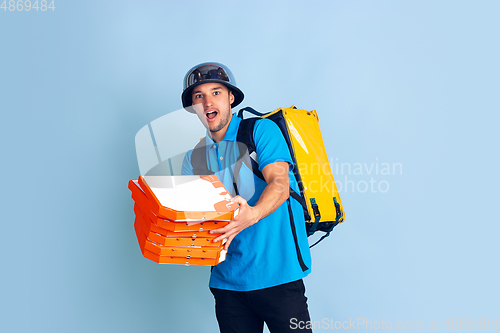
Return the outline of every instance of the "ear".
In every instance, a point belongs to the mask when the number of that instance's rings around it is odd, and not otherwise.
[[[235,98],[231,90],[229,91],[230,105],[232,105],[235,99]]]

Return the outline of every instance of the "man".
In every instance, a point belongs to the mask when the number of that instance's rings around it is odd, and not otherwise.
[[[259,168],[266,182],[259,178],[243,163],[238,173],[235,188],[238,194],[232,200],[240,204],[240,213],[226,227],[210,231],[219,235],[214,241],[226,239],[227,256],[225,261],[213,267],[209,285],[216,301],[216,314],[221,332],[262,332],[264,321],[271,332],[297,332],[297,323],[310,321],[302,278],[310,273],[311,261],[302,208],[297,201],[289,197],[289,187],[299,191],[292,171],[293,165],[287,145],[277,125],[270,120],[262,119],[256,122],[253,133]],[[190,112],[195,113],[207,129],[207,135],[205,139],[206,166],[218,176],[228,190],[233,190],[233,170],[241,148],[235,143],[241,120],[231,112],[244,98],[243,92],[237,87],[232,74],[228,68],[218,63],[204,63],[194,67],[186,74],[182,97],[183,107]],[[198,165],[193,165],[193,149],[184,158],[182,174],[193,174]]]

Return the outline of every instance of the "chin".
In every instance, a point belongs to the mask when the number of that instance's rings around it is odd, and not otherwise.
[[[209,126],[209,130],[211,133],[215,133],[220,131],[221,129],[217,127],[210,128]]]

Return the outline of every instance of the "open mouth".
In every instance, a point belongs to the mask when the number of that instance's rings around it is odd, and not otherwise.
[[[218,113],[217,111],[213,110],[211,111],[210,111],[206,113],[206,117],[209,119],[212,119],[216,117]]]

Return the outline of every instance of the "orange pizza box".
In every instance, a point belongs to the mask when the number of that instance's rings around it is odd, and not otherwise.
[[[185,247],[163,246],[147,239],[145,235],[138,224],[135,224],[135,230],[138,241],[140,246],[142,250],[147,250],[155,254],[163,256],[181,257],[188,258],[202,258],[215,259],[219,257],[221,252],[224,248],[208,247]]]
[[[140,214],[147,227],[147,231],[151,231],[159,234],[166,237],[184,237],[191,238],[204,237],[215,238],[218,234],[210,234],[209,231],[179,232],[175,232],[158,227],[149,217],[144,215],[135,205],[134,210],[136,216]]]
[[[154,214],[149,207],[149,204],[144,202],[142,197],[136,193],[132,193],[132,198],[135,202],[134,209],[138,209],[142,214],[143,216],[147,216],[153,223],[159,227],[167,230],[176,232],[199,231],[212,230],[216,229],[221,228],[227,225],[231,221],[205,221],[205,222],[198,220],[173,221],[159,217]]]
[[[147,250],[143,250],[143,254],[145,258],[149,259],[157,263],[164,264],[170,264],[187,265],[185,266],[194,265],[202,265],[213,266],[225,260],[225,253],[218,258],[214,259],[204,258],[187,258],[166,256],[158,255],[151,252]]]
[[[153,212],[156,216],[175,221],[189,219],[193,219],[205,221],[210,220],[232,220],[239,212],[239,206],[236,202],[231,202],[231,196],[215,175],[202,176],[196,175],[170,176],[166,175],[150,176],[148,175],[144,176],[140,175],[138,181],[139,185],[144,192],[150,203]]]
[[[139,184],[138,180],[129,180],[128,187],[132,193],[132,198],[141,211],[146,214],[160,227],[173,231],[199,231],[216,229],[227,225],[229,222],[228,218],[231,217],[226,214],[222,214],[215,219],[208,221],[206,219],[196,219],[190,218],[177,220],[175,221],[157,216],[153,212],[155,209],[154,205],[148,198]],[[203,224],[202,230],[200,230],[200,226],[196,226],[196,224]]]
[[[146,206],[134,198],[135,194],[132,194],[132,198],[135,200],[134,210],[139,210],[142,215],[149,218],[153,223],[159,227],[170,231],[179,232],[185,232],[189,231],[191,232],[208,230],[212,230],[224,227],[230,222],[228,221],[212,221],[202,222],[198,221],[194,222],[175,222],[165,219],[158,217]]]
[[[161,245],[170,246],[191,246],[195,247],[200,246],[217,247],[221,247],[223,244],[223,240],[217,242],[213,242],[214,237],[210,238],[202,237],[193,238],[181,237],[166,237],[152,231],[148,231],[147,226],[141,215],[135,217],[135,223],[139,224],[144,232],[147,238],[152,241]]]
[[[139,205],[145,209],[154,209],[152,205],[149,201],[144,192],[138,183],[138,180],[130,180],[128,184],[128,188],[131,190],[132,194],[132,199],[134,200],[135,204]]]

